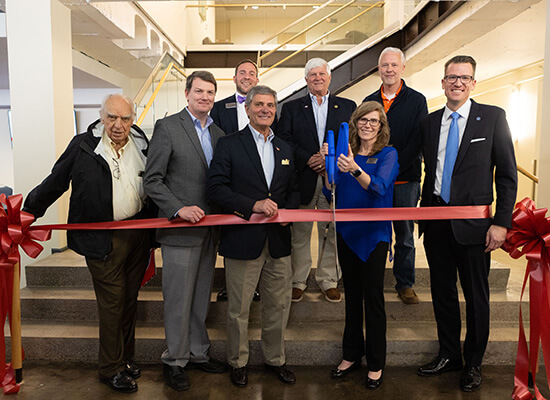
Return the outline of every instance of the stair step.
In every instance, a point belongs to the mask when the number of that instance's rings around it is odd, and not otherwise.
[[[27,287],[92,288],[92,281],[83,257],[71,251],[65,251],[45,258],[26,266]],[[490,287],[492,292],[506,289],[510,274],[510,268],[492,260],[491,272],[489,276]],[[417,266],[415,273],[415,289],[430,289],[429,270],[426,266]],[[162,279],[162,258],[159,251],[156,251],[156,274],[148,283],[145,288],[150,289],[157,289],[161,287]],[[223,258],[218,257],[214,274],[213,287],[219,290],[224,284]],[[385,289],[392,289],[396,286],[392,270],[392,263],[387,263],[384,283]],[[315,281],[316,267],[312,267],[307,281],[308,291],[317,291],[318,287]]]
[[[26,320],[45,320],[60,321],[64,320],[87,321],[97,321],[97,307],[93,290],[88,289],[25,288],[21,292],[21,308],[22,318]],[[301,303],[292,303],[290,317],[291,322],[310,322],[343,321],[345,313],[344,302],[336,303],[328,303],[320,292],[306,292]],[[414,305],[404,305],[392,289],[385,292],[387,319],[393,321],[434,321],[430,291],[417,291],[421,303]],[[138,321],[163,323],[163,303],[161,290],[144,290],[139,293],[137,317]],[[516,293],[499,292],[491,294],[491,321],[516,321],[519,308],[519,297]],[[216,302],[216,293],[212,293],[210,308],[208,318],[209,323],[225,323],[227,312],[227,302]],[[260,321],[261,315],[261,305],[254,301],[251,307],[250,322]],[[465,315],[465,305],[460,295],[463,318]],[[527,306],[523,309],[527,313]]]
[[[94,322],[79,322],[24,321],[22,328],[22,339],[26,360],[33,361],[45,360],[50,361],[69,361],[97,363],[98,329]],[[340,361],[342,353],[341,344],[343,329],[343,322],[328,322],[324,323],[313,323],[289,324],[285,337],[287,363],[291,365],[333,365]],[[438,351],[437,335],[434,323],[411,321],[388,321],[387,336],[387,364],[417,366],[430,360]],[[483,364],[494,365],[514,364],[516,355],[518,330],[517,323],[492,321],[490,338]],[[165,347],[164,332],[162,325],[150,324],[138,324],[136,331],[136,362],[160,364],[160,356]],[[226,336],[225,327],[221,325],[214,325],[208,329],[212,344],[210,353],[212,357],[223,360],[226,353]],[[263,363],[260,338],[260,329],[257,323],[251,323],[249,330],[250,346],[250,365],[258,365]],[[6,326],[5,333],[9,337],[9,330]],[[7,338],[7,349],[9,350],[9,338]]]

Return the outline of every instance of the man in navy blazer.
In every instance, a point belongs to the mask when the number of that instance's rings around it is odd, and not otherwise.
[[[258,72],[258,68],[255,62],[248,59],[239,62],[235,68],[235,74],[233,78],[236,88],[236,93],[215,103],[210,113],[210,115],[216,125],[222,129],[226,135],[236,132],[245,128],[248,123],[248,116],[245,110],[245,101],[248,91],[259,83]]]
[[[348,122],[357,105],[351,100],[335,96],[329,93],[330,77],[330,67],[324,59],[314,58],[305,65],[305,78],[309,92],[306,96],[288,102],[283,105],[277,131],[278,136],[293,146],[300,193],[300,208],[309,209],[329,209],[329,204],[322,193],[323,179],[325,172],[324,160],[319,151],[325,140],[327,131],[332,130],[337,136],[341,122]],[[336,265],[336,260],[333,228],[331,223],[329,233],[325,234],[326,222],[317,223],[320,254],[321,258],[316,271],[316,281],[328,301],[339,302],[342,298],[337,288],[338,278],[342,275]],[[307,222],[293,223],[292,234],[293,302],[299,302],[307,285],[307,280],[312,263],[310,244],[313,224]],[[326,234],[326,243],[323,250],[323,239]]]
[[[255,289],[259,281],[262,306],[262,347],[267,366],[285,383],[291,384],[295,382],[295,375],[285,366],[284,335],[289,315],[291,296],[291,233],[289,224],[269,223],[271,224],[232,225],[222,226],[219,253],[225,257],[225,267],[228,298],[227,341],[228,362],[231,368],[230,379],[236,387],[245,387],[248,381],[247,366],[249,353],[248,336],[248,323],[250,307]],[[277,104],[276,92],[265,86],[257,86],[249,91],[246,100],[246,109],[250,119],[249,125],[239,132],[223,137],[218,141],[207,179],[207,194],[210,200],[222,207],[223,212],[236,215],[248,220],[254,212],[270,218],[277,214],[279,208],[297,208],[299,204],[299,195],[296,183],[292,148],[279,138],[275,137],[270,127],[275,116]]]
[[[468,392],[476,390],[481,384],[481,365],[489,335],[489,284],[490,252],[500,247],[504,242],[508,228],[511,228],[511,218],[517,191],[517,174],[513,144],[504,111],[497,107],[479,104],[469,99],[470,92],[475,88],[475,60],[469,56],[455,56],[445,63],[445,75],[441,82],[448,102],[444,108],[433,113],[421,122],[421,144],[425,165],[425,176],[422,193],[421,206],[468,206],[489,205],[493,204],[493,180],[496,191],[496,209],[493,217],[485,219],[424,221],[420,225],[420,233],[424,235],[424,244],[430,270],[431,291],[440,347],[439,353],[435,359],[418,369],[418,375],[431,376],[450,371],[463,369],[460,384],[462,390]],[[466,303],[466,318],[467,330],[462,354],[460,341],[461,319],[456,280],[458,272]]]

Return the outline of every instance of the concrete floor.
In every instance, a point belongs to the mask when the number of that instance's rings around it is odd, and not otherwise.
[[[453,372],[438,377],[426,378],[416,376],[415,367],[389,367],[385,369],[384,381],[381,387],[374,391],[367,390],[364,384],[366,370],[355,371],[343,380],[339,381],[330,379],[330,367],[292,367],[297,377],[297,384],[290,386],[285,385],[262,367],[251,368],[249,372],[249,386],[243,389],[236,388],[230,382],[228,374],[215,375],[194,371],[188,372],[191,388],[185,392],[177,392],[165,385],[160,365],[152,365],[142,366],[142,377],[138,380],[139,390],[133,394],[120,394],[99,382],[94,365],[56,364],[39,364],[27,362],[24,367],[24,381],[19,394],[4,398],[22,400],[66,400],[127,399],[143,400],[158,399],[229,400],[235,399],[258,400],[296,399],[303,400],[344,399],[348,400],[361,399],[378,400],[382,399],[405,400],[458,400],[462,399],[475,400],[497,400],[510,399],[513,388],[513,366],[483,366],[483,387],[475,393],[462,393],[457,385],[461,372]],[[540,388],[545,389],[544,370],[536,377]],[[549,390],[542,390],[546,395]]]

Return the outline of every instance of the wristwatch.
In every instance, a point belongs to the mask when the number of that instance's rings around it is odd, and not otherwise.
[[[351,175],[356,178],[360,176],[363,172],[361,168],[359,168],[354,171],[350,172]]]

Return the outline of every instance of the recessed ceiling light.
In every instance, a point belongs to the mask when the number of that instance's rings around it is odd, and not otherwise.
[[[253,8],[251,9],[257,10],[259,7],[255,5],[250,7]]]

